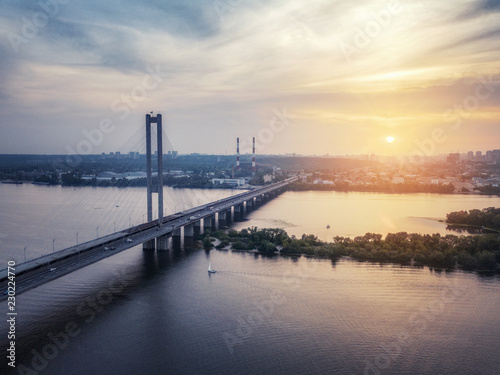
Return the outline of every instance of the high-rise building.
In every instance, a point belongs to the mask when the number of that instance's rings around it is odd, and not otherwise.
[[[253,149],[252,166],[252,173],[254,176],[256,172],[256,168],[255,153],[255,137],[253,137]]]
[[[493,158],[493,162],[497,164],[499,164],[500,162],[500,150],[493,150],[492,152]]]
[[[240,167],[240,155],[239,142],[239,138],[237,138],[237,153],[236,166],[236,170],[239,171]]]

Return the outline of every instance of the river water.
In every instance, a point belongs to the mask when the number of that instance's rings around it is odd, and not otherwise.
[[[500,281],[497,276],[460,272],[438,272],[425,268],[416,268],[341,260],[336,263],[327,260],[281,257],[268,258],[249,253],[179,249],[155,253],[136,247],[17,296],[16,355],[17,373],[64,374],[444,374],[497,374],[500,367]],[[325,239],[333,235],[359,235],[368,232],[384,233],[395,231],[447,233],[445,225],[435,220],[454,210],[498,206],[498,198],[442,195],[391,195],[363,193],[287,192],[249,215],[249,220],[235,226],[283,227],[291,234],[313,233]],[[25,243],[34,248],[27,255],[51,251],[54,237],[54,247],[74,244],[77,230],[81,241],[106,231],[141,222],[145,195],[144,189],[103,189],[0,185],[2,259],[22,258]],[[201,192],[167,189],[165,194],[172,199],[167,208],[172,212],[232,194],[237,191],[215,191]],[[7,325],[5,321],[0,327],[0,343],[5,354]],[[206,271],[209,261],[218,272],[210,276]],[[2,357],[0,374],[8,371]],[[8,305],[1,303],[0,308],[6,314]]]

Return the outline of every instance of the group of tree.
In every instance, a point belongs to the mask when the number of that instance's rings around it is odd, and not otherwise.
[[[430,184],[408,183],[396,184],[386,181],[369,184],[352,184],[346,181],[336,181],[332,184],[317,184],[305,182],[298,182],[290,185],[290,190],[299,191],[313,190],[328,191],[346,191],[369,192],[410,193],[433,193],[448,194],[453,193],[455,189],[453,184]]]
[[[475,187],[474,190],[479,192],[483,194],[494,195],[500,195],[500,188],[499,186],[487,185],[488,186]]]
[[[319,240],[317,236],[304,234],[301,238],[290,236],[281,228],[263,229],[252,227],[241,231],[231,230],[227,232],[219,231],[205,234],[203,238],[205,247],[211,247],[210,236],[221,240],[216,249],[230,248],[234,250],[256,250],[267,255],[272,255],[279,251],[279,254],[316,256],[336,259],[345,256],[364,261],[389,262],[405,265],[424,266],[449,269],[459,268],[469,270],[495,270],[500,259],[500,236],[493,234],[486,234],[475,236],[462,236],[433,234],[433,235],[402,232],[388,234],[384,239],[381,234],[369,233],[354,238],[337,236],[333,238],[333,242],[329,243]]]
[[[479,226],[487,228],[496,229],[500,229],[500,208],[489,207],[482,210],[476,209],[471,210],[467,211],[457,211],[447,214],[446,222],[449,224],[455,224],[475,226]]]
[[[274,254],[277,250],[277,246],[282,246],[285,241],[289,239],[288,235],[284,230],[279,228],[263,229],[253,228],[243,229],[239,232],[233,229],[228,231],[227,233],[223,231],[217,231],[210,234],[221,241],[215,248],[222,249],[229,246],[235,250],[257,250],[268,255]]]

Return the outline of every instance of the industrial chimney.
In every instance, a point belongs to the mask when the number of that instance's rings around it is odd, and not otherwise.
[[[255,153],[255,137],[253,137],[253,150],[252,167],[252,172],[255,176],[256,170]]]
[[[237,138],[237,155],[236,168],[238,172],[240,168],[240,157],[239,142],[239,138]]]

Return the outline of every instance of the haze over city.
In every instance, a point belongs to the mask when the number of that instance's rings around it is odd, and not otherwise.
[[[163,113],[166,133],[173,147],[181,153],[234,153],[234,138],[257,137],[259,153],[340,154],[376,153],[389,155],[412,154],[422,144],[428,154],[496,149],[500,133],[498,118],[500,101],[498,69],[499,65],[498,28],[500,2],[496,0],[423,1],[358,1],[354,3],[324,0],[310,2],[274,0],[270,1],[127,1],[54,1],[43,2],[7,1],[0,2],[0,29],[3,36],[0,42],[0,153],[68,154],[90,132],[104,122],[112,129],[88,151],[96,153],[124,150],[123,145],[144,127],[144,114],[152,111]]]

